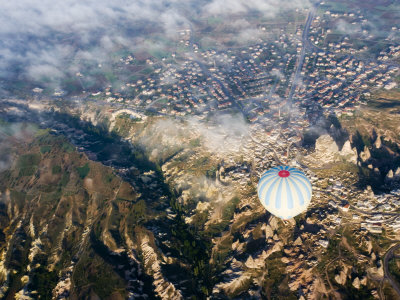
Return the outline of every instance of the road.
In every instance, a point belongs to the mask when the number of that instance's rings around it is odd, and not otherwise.
[[[400,288],[398,284],[391,274],[390,274],[388,265],[389,261],[393,256],[394,252],[399,249],[400,249],[400,243],[398,243],[390,248],[386,253],[383,258],[384,276],[384,278],[388,280],[394,290],[395,290],[399,297],[400,299]]]
[[[316,12],[317,8],[319,4],[313,4],[309,11],[302,35],[302,46],[296,65],[296,69],[294,74],[292,78],[292,84],[288,98],[289,109],[292,105],[292,99],[299,80],[302,68],[304,63],[304,59],[306,51],[308,45],[308,38],[310,27],[311,24]]]
[[[400,243],[398,243],[390,248],[386,253],[383,258],[384,275],[384,279],[387,279],[391,285],[398,295],[400,300],[400,288],[397,282],[392,276],[389,271],[389,269],[388,264],[390,259],[394,256],[394,252],[399,249],[400,249]],[[363,211],[356,208],[352,205],[351,204],[352,209],[360,213],[371,215],[378,214],[387,215],[391,215],[396,216],[400,215],[399,213],[381,212],[367,211]],[[328,192],[324,192],[337,199],[341,200],[340,198]]]

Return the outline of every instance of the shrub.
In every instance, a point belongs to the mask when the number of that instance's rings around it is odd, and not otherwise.
[[[89,163],[86,163],[85,165],[81,167],[77,167],[77,171],[79,175],[80,178],[83,179],[87,176],[90,170]]]

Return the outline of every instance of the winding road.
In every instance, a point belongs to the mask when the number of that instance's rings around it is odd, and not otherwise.
[[[400,249],[400,243],[398,243],[390,248],[386,253],[383,258],[384,275],[384,279],[387,279],[391,285],[394,290],[395,290],[399,297],[400,299],[400,288],[397,281],[396,281],[390,273],[388,264],[390,259],[394,256],[394,252],[399,249]]]

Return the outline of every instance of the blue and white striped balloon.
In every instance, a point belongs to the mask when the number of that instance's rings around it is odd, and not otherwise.
[[[289,219],[301,213],[306,210],[311,200],[312,192],[312,187],[310,182],[303,172],[295,168],[287,166],[278,166],[266,171],[261,177],[258,184],[258,192],[259,200],[266,209],[274,215],[282,219]]]

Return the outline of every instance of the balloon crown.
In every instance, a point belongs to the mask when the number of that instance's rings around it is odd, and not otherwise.
[[[288,177],[290,174],[290,172],[286,170],[282,170],[278,172],[278,175],[281,177]]]

